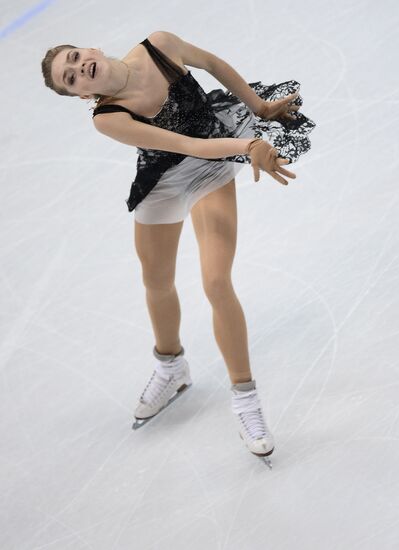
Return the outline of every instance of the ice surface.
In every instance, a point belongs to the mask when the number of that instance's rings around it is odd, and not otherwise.
[[[399,376],[398,115],[398,6],[396,2],[263,2],[243,1],[197,2],[53,1],[12,27],[35,3],[19,0],[2,7],[1,27],[11,29],[1,38],[1,251],[0,547],[5,550],[205,550],[392,550],[399,547]],[[300,82],[304,113],[318,124],[310,136],[313,148],[291,167],[297,176],[286,188],[262,172],[261,182],[254,185],[250,165],[237,176],[238,238],[232,278],[247,321],[251,366],[268,423],[276,441],[272,470],[248,452],[238,434],[230,406],[230,378],[213,333],[212,308],[202,288],[198,247],[190,217],[183,226],[177,261],[176,284],[181,304],[181,340],[191,367],[194,386],[161,415],[136,432],[131,429],[135,404],[154,367],[154,338],[147,309],[139,259],[134,248],[134,218],[124,203],[135,175],[136,151],[96,132],[91,121],[90,104],[77,98],[60,97],[44,87],[39,63],[48,47],[64,43],[101,48],[106,54],[120,58],[154,30],[167,30],[229,62],[249,82],[271,83],[294,79]],[[224,86],[204,70],[189,67],[206,91]]]

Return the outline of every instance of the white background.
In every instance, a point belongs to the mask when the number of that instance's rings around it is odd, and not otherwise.
[[[393,550],[399,546],[398,278],[399,274],[398,219],[398,4],[393,0],[354,2],[187,1],[161,2],[57,0],[0,39],[1,80],[0,327],[1,331],[0,442],[0,547],[5,550],[181,550],[373,550]],[[154,368],[153,337],[141,276],[141,266],[133,246],[134,219],[125,202],[135,173],[136,151],[94,131],[89,102],[61,96],[44,87],[40,64],[47,48],[68,42],[79,47],[100,47],[106,54],[120,58],[155,30],[167,30],[229,62],[248,82],[276,83],[294,79],[301,83],[302,112],[316,122],[310,151],[291,167],[297,176],[286,188],[264,173],[255,185],[249,164],[237,175],[238,241],[232,279],[247,320],[251,366],[266,417],[276,442],[272,471],[248,451],[238,434],[231,410],[230,380],[212,330],[211,307],[202,289],[198,250],[190,217],[185,221],[178,251],[176,283],[182,309],[181,338],[195,383],[179,400],[137,432],[131,429],[134,407]],[[0,1],[2,30],[34,6],[34,0]],[[203,70],[190,69],[205,90],[225,87]]]

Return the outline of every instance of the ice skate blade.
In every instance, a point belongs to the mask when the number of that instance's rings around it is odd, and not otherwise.
[[[136,430],[143,426],[153,418],[157,416],[172,403],[186,391],[193,384],[183,384],[176,392],[175,394],[155,415],[145,418],[139,418],[135,417],[135,421],[132,426],[132,430]]]
[[[257,453],[250,451],[252,454],[258,457],[262,460],[263,460],[266,465],[271,469],[272,469],[272,463],[270,459],[267,457],[273,453],[274,449],[274,446],[271,450],[266,453]],[[244,441],[244,440],[240,432],[239,433],[239,434],[242,440]]]
[[[272,464],[270,460],[267,456],[262,456],[264,457],[260,457],[265,463],[269,468],[270,469],[272,470]]]

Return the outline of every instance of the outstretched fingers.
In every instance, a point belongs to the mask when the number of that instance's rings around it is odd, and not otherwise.
[[[272,177],[281,183],[285,185],[288,185],[288,181],[283,178],[280,174],[280,173],[290,178],[295,179],[296,175],[292,172],[282,167],[282,164],[288,164],[290,159],[278,158],[274,161],[276,162],[277,166],[273,172],[271,172]]]
[[[300,106],[296,106],[290,106],[288,111],[287,111],[283,117],[283,118],[287,118],[291,120],[297,120],[297,116],[290,114],[290,112],[297,112],[300,108]]]
[[[291,104],[291,101],[294,101],[299,95],[299,91],[296,92],[292,94],[291,94],[285,98],[286,101],[288,105],[287,111],[284,116],[284,117],[289,119],[292,120],[297,120],[297,117],[290,114],[290,112],[295,112],[299,110],[300,109],[300,105]]]
[[[282,164],[287,164],[289,163],[289,159],[281,158],[276,159],[276,161],[278,165],[278,168],[275,169],[279,171],[279,172],[285,175],[294,179],[296,178],[296,175],[292,172],[282,167]]]

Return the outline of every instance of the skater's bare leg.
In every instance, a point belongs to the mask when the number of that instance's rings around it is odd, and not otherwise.
[[[191,210],[191,216],[199,247],[202,277],[204,289],[213,309],[213,323],[215,338],[226,363],[232,384],[250,381],[252,377],[249,358],[246,321],[242,308],[234,290],[231,279],[231,271],[236,248],[237,230],[237,215],[235,181],[233,178],[229,183],[210,193],[198,201]]]
[[[181,315],[179,299],[174,284],[171,288],[163,290],[154,289],[150,286],[146,286],[146,301],[152,324],[156,342],[156,348],[159,354],[173,355],[177,355],[181,349],[179,334]]]
[[[135,246],[142,265],[142,278],[146,291],[146,299],[148,310],[154,333],[156,349],[161,354],[178,354],[181,349],[179,333],[181,316],[180,304],[175,285],[175,273],[177,250],[183,222],[179,222],[171,224],[142,224],[135,221]]]
[[[215,338],[228,368],[230,377],[232,384],[251,381],[252,377],[250,368],[248,347],[246,322],[242,308],[232,286],[229,280],[222,282],[208,294],[213,310],[213,323]]]

